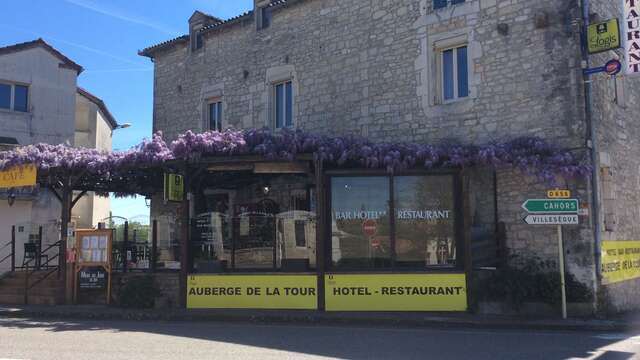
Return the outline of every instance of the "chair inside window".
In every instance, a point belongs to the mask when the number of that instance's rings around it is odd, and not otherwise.
[[[33,242],[29,242],[24,244],[24,254],[22,266],[24,269],[32,260],[36,260],[35,267],[39,268],[42,263],[42,259],[45,259],[44,263],[46,264],[48,261],[48,255],[39,253],[39,249],[38,244]]]

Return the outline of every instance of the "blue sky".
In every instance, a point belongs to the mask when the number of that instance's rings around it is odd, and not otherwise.
[[[85,70],[78,79],[78,84],[103,99],[119,123],[132,123],[132,127],[115,131],[113,149],[126,150],[152,134],[153,66],[149,59],[137,55],[138,50],[188,32],[187,20],[196,9],[221,18],[228,18],[249,10],[253,5],[253,0],[22,0],[18,1],[3,1],[3,9],[0,13],[0,47],[32,40],[41,37],[71,59],[83,66]],[[142,198],[112,200],[113,215],[143,219],[138,215],[149,214]]]

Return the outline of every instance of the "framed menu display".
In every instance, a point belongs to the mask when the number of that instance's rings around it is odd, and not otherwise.
[[[75,277],[76,285],[74,288],[74,299],[77,300],[79,289],[106,290],[107,304],[109,304],[111,295],[111,274],[112,270],[111,263],[112,245],[113,231],[109,229],[100,229],[96,230],[76,230],[76,246]]]

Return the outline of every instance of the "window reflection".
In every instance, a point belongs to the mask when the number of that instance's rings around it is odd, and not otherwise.
[[[396,265],[408,267],[443,266],[455,266],[456,256],[453,180],[451,176],[404,176],[394,178],[394,192],[396,219]]]
[[[334,177],[331,182],[332,249],[332,262],[335,268],[382,268],[390,266],[391,255],[390,246],[389,194],[389,177]]]
[[[316,265],[316,214],[311,210],[312,204],[308,179],[296,176],[272,176],[265,179],[257,178],[248,183],[220,184],[220,188],[206,190],[198,209],[208,211],[198,216],[193,232],[192,241],[195,268],[197,272],[245,271],[254,270],[302,272],[313,270]]]

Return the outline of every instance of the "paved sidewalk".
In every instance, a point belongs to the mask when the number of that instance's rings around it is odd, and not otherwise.
[[[640,330],[640,316],[626,316],[615,319],[582,319],[526,318],[520,317],[479,315],[464,313],[376,313],[299,311],[265,310],[203,310],[163,309],[143,310],[101,306],[77,305],[66,305],[62,306],[0,306],[0,317],[25,318],[68,319],[135,320],[189,321],[236,322],[270,324],[307,324],[357,326],[386,326],[450,328],[459,327],[547,330],[606,331],[617,331]]]

